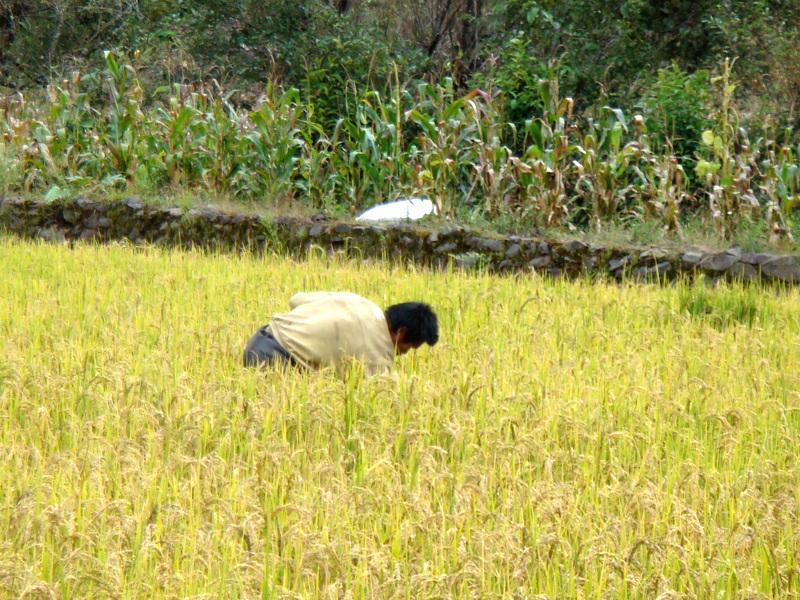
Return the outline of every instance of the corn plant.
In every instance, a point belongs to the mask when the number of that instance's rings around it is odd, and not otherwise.
[[[721,105],[716,114],[717,122],[716,128],[702,133],[703,151],[696,166],[696,173],[703,179],[709,200],[711,213],[720,236],[729,239],[742,218],[750,214],[758,214],[760,206],[752,186],[760,153],[750,143],[745,129],[739,126],[739,116],[732,103],[736,86],[731,80],[732,62],[726,59],[721,75],[711,80],[719,89]]]
[[[660,221],[669,236],[681,236],[680,213],[680,206],[689,197],[687,176],[679,158],[673,152],[671,141],[666,140],[665,153],[657,154],[651,151],[650,142],[644,119],[641,115],[636,115],[633,121],[638,134],[637,141],[642,151],[638,164],[632,168],[638,179],[634,192],[641,200],[643,211],[648,218]]]
[[[551,72],[536,87],[544,110],[517,130],[505,117],[501,96],[489,83],[484,90],[457,92],[452,81],[401,86],[397,73],[385,97],[377,92],[351,89],[346,96],[353,104],[331,130],[326,129],[297,91],[270,85],[252,111],[235,106],[217,81],[159,89],[165,94],[147,101],[135,68],[121,56],[107,51],[101,76],[108,95],[105,104],[93,102],[85,84],[97,75],[76,73],[68,80],[51,84],[43,103],[31,103],[21,94],[0,97],[0,133],[3,143],[2,189],[27,192],[42,191],[49,200],[64,197],[78,190],[113,187],[154,192],[166,188],[251,200],[298,199],[313,207],[359,209],[402,193],[429,195],[444,216],[465,208],[489,218],[511,215],[545,225],[568,224],[585,210],[594,229],[613,219],[646,215],[660,219],[670,235],[678,235],[681,203],[697,193],[674,158],[669,142],[654,149],[638,115],[630,124],[621,110],[606,106],[595,119],[580,121],[574,116],[572,99],[560,97],[558,78]],[[715,81],[721,100],[714,127],[703,132],[696,171],[720,237],[730,238],[742,218],[765,217],[774,239],[789,238],[797,195],[797,160],[788,145],[779,149],[773,140],[751,139],[734,107],[731,63],[727,63]]]
[[[38,145],[33,136],[33,130],[37,120],[34,107],[29,107],[22,92],[18,93],[12,96],[0,96],[0,109],[2,113],[0,121],[0,130],[5,148],[4,153],[6,166],[4,169],[7,174],[4,178],[6,182],[15,182],[20,190],[28,192],[37,187],[43,186],[47,183],[42,170],[36,168],[39,157]],[[15,172],[16,176],[10,174]]]
[[[405,143],[403,110],[400,90],[396,87],[396,94],[388,101],[383,100],[379,92],[373,91],[358,98],[353,117],[344,117],[338,120],[330,141],[334,170],[338,174],[344,196],[353,208],[357,209],[369,202],[380,202],[393,192],[407,190],[414,181]]]
[[[455,98],[452,81],[446,80],[443,87],[429,84],[420,84],[417,89],[418,97],[414,107],[406,112],[406,120],[416,128],[418,133],[409,151],[414,164],[417,189],[434,199],[440,214],[452,214],[463,191],[464,185],[468,178],[471,165],[468,156],[476,125],[466,105],[468,97]]]
[[[10,144],[21,144],[27,139],[28,131],[28,123],[26,117],[26,104],[24,95],[20,92],[10,95],[0,95],[0,135],[3,141]]]
[[[499,214],[503,209],[512,209],[520,202],[518,198],[519,176],[527,167],[521,163],[510,148],[504,143],[506,124],[497,110],[498,102],[492,89],[487,91],[476,89],[468,93],[464,98],[465,117],[471,121],[471,126],[466,130],[470,132],[464,158],[472,165],[471,184],[464,201],[467,204],[483,204],[483,214],[490,216]]]
[[[335,206],[338,200],[337,193],[342,187],[340,176],[334,166],[336,159],[331,142],[322,126],[313,120],[309,114],[307,119],[300,128],[303,143],[301,147],[301,157],[298,165],[297,178],[295,185],[298,191],[312,207],[321,208],[327,208]]]
[[[759,189],[766,199],[765,215],[773,242],[782,238],[794,239],[791,232],[792,216],[800,196],[800,168],[795,153],[790,146],[782,146],[776,150],[776,144],[772,143],[767,150],[767,154],[761,165],[763,170],[759,185]]]
[[[525,197],[530,204],[523,212],[534,213],[538,222],[550,226],[559,224],[569,217],[569,208],[566,184],[571,175],[573,167],[573,155],[577,150],[577,146],[570,138],[576,133],[573,122],[573,101],[570,97],[560,98],[557,79],[551,78],[539,81],[539,93],[545,107],[542,117],[528,120],[525,124],[523,145],[525,150],[521,158],[523,163],[529,168],[519,176],[521,186],[526,190]]]
[[[16,152],[16,148],[4,141],[0,141],[0,197],[4,196],[13,188],[18,185],[19,177],[19,158]]]
[[[680,206],[689,196],[687,189],[687,176],[677,157],[673,155],[666,155],[655,158],[652,171],[655,176],[655,195],[649,204],[650,208],[660,219],[669,236],[680,236],[681,232],[680,217]]]
[[[603,222],[617,216],[620,208],[625,202],[631,192],[636,192],[636,187],[633,183],[631,167],[637,165],[646,151],[637,140],[624,141],[629,131],[626,118],[621,110],[604,107],[602,119],[589,121],[588,128],[589,132],[583,135],[581,143],[577,148],[579,158],[576,163],[578,176],[575,188],[578,195],[584,199],[591,208],[591,222],[596,229],[600,229]]]
[[[100,112],[90,105],[88,95],[80,90],[81,74],[76,71],[64,88],[51,85],[47,90],[50,104],[47,116],[47,128],[49,132],[47,143],[47,153],[55,163],[54,167],[61,173],[69,173],[74,177],[79,175],[88,179],[97,179],[105,175],[105,166],[94,149],[98,123],[101,117]]]
[[[14,179],[21,183],[22,190],[27,192],[36,187],[43,187],[62,175],[61,169],[64,165],[60,155],[54,158],[49,146],[56,139],[53,130],[59,128],[59,124],[51,122],[58,119],[60,113],[56,108],[47,111],[36,105],[29,105],[21,92],[13,96],[0,97],[0,109],[3,117],[0,121],[0,130],[4,146],[5,182]],[[47,98],[53,102],[59,97],[54,86],[47,86]],[[19,177],[13,178],[11,168],[19,173]]]
[[[294,195],[294,183],[299,169],[304,141],[301,132],[301,125],[306,113],[299,101],[299,93],[293,89],[280,92],[269,86],[259,105],[249,116],[250,127],[245,136],[249,143],[249,167],[257,181],[256,188],[258,192],[276,197],[289,196]]]
[[[197,181],[199,177],[198,153],[200,141],[197,135],[197,128],[202,119],[203,113],[197,105],[198,101],[197,96],[176,84],[175,88],[176,94],[169,98],[168,105],[157,109],[151,121],[152,127],[146,139],[149,154],[152,158],[147,161],[148,177],[154,181],[167,183],[176,188],[182,185],[188,186]]]
[[[230,103],[217,82],[213,81],[215,92],[210,101],[206,101],[204,139],[200,150],[209,155],[209,159],[202,173],[202,180],[206,188],[217,194],[232,194],[236,196],[242,195],[242,188],[247,186],[250,175],[246,162],[244,135],[245,128],[242,115]]]
[[[132,180],[140,153],[138,145],[143,125],[148,124],[142,112],[143,90],[136,76],[135,70],[129,63],[121,62],[113,52],[104,52],[107,70],[107,83],[109,95],[109,112],[105,130],[100,138],[109,156],[111,169],[128,180]]]

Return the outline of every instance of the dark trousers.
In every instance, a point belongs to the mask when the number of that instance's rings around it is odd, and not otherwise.
[[[296,365],[297,363],[289,353],[281,346],[273,336],[269,326],[265,325],[256,331],[247,343],[244,352],[244,366],[257,366],[263,364],[270,365],[275,363],[279,364]]]

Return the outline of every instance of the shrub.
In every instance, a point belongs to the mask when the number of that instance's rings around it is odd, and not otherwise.
[[[654,143],[662,148],[669,145],[686,169],[694,164],[694,157],[700,144],[702,133],[712,125],[708,115],[709,110],[708,106],[711,89],[709,72],[704,70],[688,73],[673,63],[669,68],[658,69],[657,78],[646,89],[640,102],[646,121],[647,128]]]
[[[498,56],[496,69],[487,76],[477,76],[472,82],[481,87],[488,87],[489,78],[500,91],[505,101],[504,106],[508,119],[521,129],[526,120],[537,117],[546,108],[539,92],[538,82],[549,74],[547,64],[535,56],[531,42],[526,35],[516,35],[509,40],[506,46]]]

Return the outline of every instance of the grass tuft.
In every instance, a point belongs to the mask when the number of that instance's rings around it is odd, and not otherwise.
[[[738,323],[750,327],[758,323],[762,324],[769,318],[770,312],[767,302],[767,292],[755,286],[748,286],[720,284],[713,289],[700,277],[692,283],[679,286],[678,297],[679,311],[691,317],[704,320],[716,327],[725,327]]]

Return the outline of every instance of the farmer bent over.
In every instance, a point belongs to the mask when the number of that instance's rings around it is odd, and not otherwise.
[[[289,299],[290,312],[274,315],[272,321],[258,330],[249,340],[244,351],[244,365],[249,366],[274,363],[298,365],[308,368],[320,368],[332,366],[341,372],[352,359],[363,361],[367,373],[375,373],[391,367],[394,354],[401,355],[426,343],[432,346],[438,341],[438,323],[436,315],[428,305],[420,302],[407,302],[389,306],[385,311],[367,299],[349,292],[312,292],[295,294]]]

